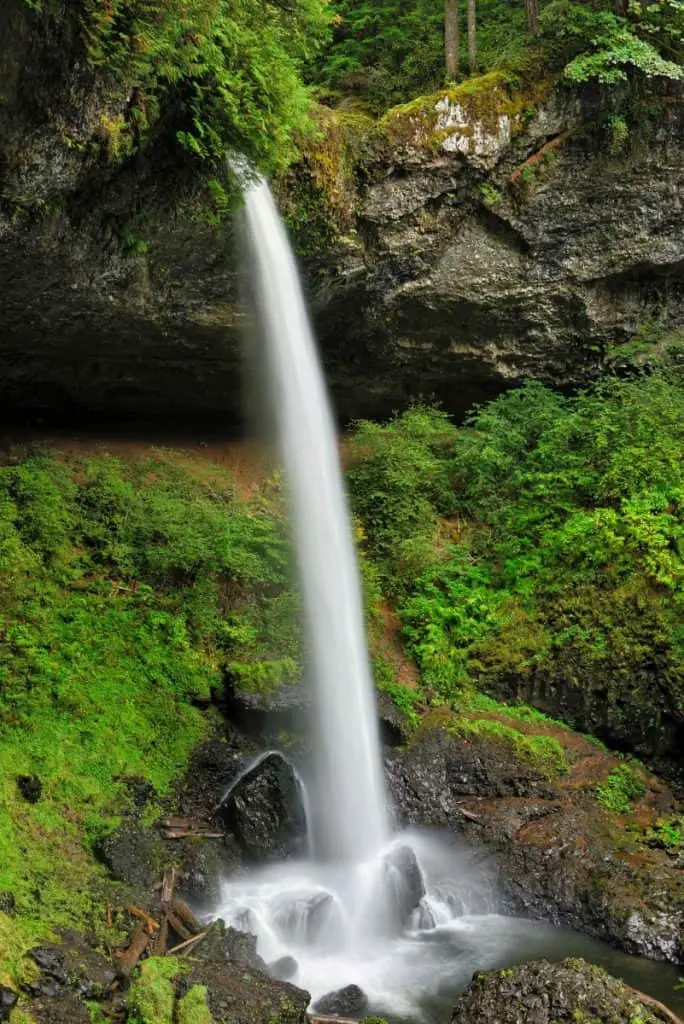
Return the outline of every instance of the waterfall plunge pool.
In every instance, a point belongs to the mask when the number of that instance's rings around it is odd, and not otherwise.
[[[308,859],[271,865],[223,883],[221,904],[214,915],[234,927],[258,935],[257,951],[269,965],[287,956],[296,961],[296,971],[287,979],[312,993],[312,1007],[322,996],[349,985],[358,985],[369,999],[364,1014],[386,1017],[393,1024],[447,1024],[459,994],[467,987],[475,971],[507,968],[539,958],[557,962],[567,957],[581,957],[664,1003],[677,1013],[684,1013],[684,992],[675,990],[679,974],[675,966],[623,953],[598,940],[549,923],[501,915],[489,861],[451,837],[420,831],[399,833],[378,856],[361,863],[323,863]],[[378,907],[394,906],[394,915],[377,918]],[[422,895],[415,890],[417,867]]]

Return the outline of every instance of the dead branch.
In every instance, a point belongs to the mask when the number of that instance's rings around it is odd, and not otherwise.
[[[176,872],[174,867],[167,867],[164,872],[161,894],[161,901],[163,906],[169,905],[173,897],[173,893],[175,885],[175,876]]]
[[[158,922],[139,907],[132,904],[128,904],[127,909],[133,916],[143,921],[146,925],[149,934],[153,934],[154,932],[159,930],[160,926]]]
[[[671,1024],[684,1024],[683,1020],[661,1002],[654,998],[627,984],[626,986],[640,1002],[654,1009]]]
[[[176,946],[167,951],[169,955],[175,954],[183,950],[189,951],[190,948],[194,948],[194,945],[200,942],[208,933],[208,931],[204,931],[197,935],[193,936]]]

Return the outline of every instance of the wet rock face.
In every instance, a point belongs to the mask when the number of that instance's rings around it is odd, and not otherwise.
[[[253,861],[276,861],[302,851],[306,840],[306,818],[299,784],[291,764],[279,753],[273,752],[263,758],[234,785],[218,812],[226,828],[233,833],[247,858]]]
[[[416,394],[434,394],[456,413],[531,375],[558,384],[582,383],[599,369],[605,345],[627,340],[655,314],[667,325],[684,322],[681,142],[684,128],[678,84],[653,99],[662,111],[650,136],[616,158],[582,128],[596,113],[567,93],[545,98],[521,130],[506,112],[478,120],[461,104],[435,98],[433,130],[444,137],[437,148],[393,138],[359,170],[365,186],[350,197],[357,234],[304,261],[305,276],[336,406],[342,418],[388,414]],[[242,420],[240,339],[242,322],[232,224],[220,232],[168,205],[178,167],[154,155],[120,167],[107,160],[103,125],[116,122],[131,98],[108,90],[85,68],[69,25],[49,31],[22,0],[6,0],[0,11],[0,270],[0,400],[5,414],[124,417]],[[147,220],[138,238],[130,226],[131,211],[144,207]],[[536,160],[550,142],[555,160]]]
[[[393,933],[399,932],[408,926],[412,914],[425,894],[425,886],[423,876],[414,851],[410,847],[404,846],[391,851],[385,861],[385,881],[389,888],[394,919],[391,924]]]
[[[402,824],[450,829],[475,847],[487,847],[493,853],[498,872],[501,906],[506,912],[566,925],[607,941],[628,952],[677,963],[684,961],[684,881],[674,862],[657,850],[630,851],[616,834],[616,822],[597,804],[591,783],[573,784],[572,773],[550,781],[501,743],[481,737],[457,737],[437,723],[425,724],[404,750],[391,752],[386,761],[387,784]],[[593,755],[583,750],[577,755],[586,761]]]
[[[558,964],[536,961],[508,970],[476,974],[469,988],[461,998],[454,1011],[451,1024],[482,1024],[486,1021],[501,1024],[573,1024],[583,1021],[599,1024],[654,1024],[664,1018],[654,1015],[648,1007],[641,1003],[633,991],[600,968],[588,964],[582,960],[568,959]]]
[[[314,1007],[315,1012],[330,1016],[358,1018],[363,1016],[368,1006],[368,1000],[364,992],[359,986],[352,984],[328,994],[318,999]]]
[[[30,1019],[40,1024],[88,1024],[91,1019],[86,1001],[105,999],[116,977],[116,972],[111,962],[91,947],[83,937],[74,932],[65,932],[63,943],[43,945],[30,950],[28,954],[39,970],[38,977],[24,986],[24,993],[30,1000],[27,1007],[30,1013]]]

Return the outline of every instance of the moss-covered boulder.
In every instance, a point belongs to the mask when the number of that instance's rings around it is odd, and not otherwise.
[[[536,961],[511,969],[476,974],[470,986],[461,998],[454,1011],[451,1024],[525,1024],[654,1024],[669,1019],[658,1010],[640,1001],[639,994],[598,967],[592,966],[580,959],[567,959],[555,965],[544,960]]]

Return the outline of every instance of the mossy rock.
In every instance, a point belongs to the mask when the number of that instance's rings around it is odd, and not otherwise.
[[[191,987],[185,996],[179,1001],[176,1012],[176,1024],[213,1024],[213,1018],[207,1004],[207,990],[205,986],[196,985]]]
[[[600,968],[591,965],[580,959],[567,959],[556,965],[542,959],[508,970],[476,974],[470,986],[455,1008],[451,1024],[480,1024],[484,1021],[495,1021],[499,1024],[518,1024],[522,1020],[535,1024],[641,1024],[658,1024],[659,1019],[637,997],[633,991]]]
[[[128,1009],[141,1024],[172,1024],[175,998],[174,980],[183,968],[177,959],[153,957],[143,963],[131,987],[127,1002]]]

